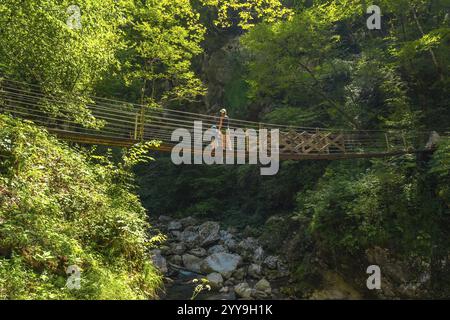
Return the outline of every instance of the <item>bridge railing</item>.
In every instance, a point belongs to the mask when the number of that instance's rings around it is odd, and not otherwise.
[[[159,140],[169,147],[177,143],[171,141],[171,134],[176,129],[187,129],[193,137],[194,129],[194,121],[201,121],[204,130],[218,125],[219,119],[215,116],[168,109],[149,108],[136,104],[100,97],[91,97],[90,101],[84,103],[86,112],[82,115],[65,111],[73,103],[70,99],[43,94],[39,87],[8,79],[0,78],[0,112],[30,120],[65,138],[79,142],[93,143],[100,141],[105,141],[112,145],[130,145],[143,140]],[[279,153],[286,156],[306,156],[352,154],[383,154],[420,150],[424,149],[430,134],[429,132],[407,132],[399,130],[377,131],[360,131],[319,128],[297,127],[276,124],[262,123],[236,119],[230,119],[230,129],[279,129]],[[238,151],[249,152],[249,145],[247,142],[244,149]],[[237,150],[238,144],[233,141],[232,149]],[[86,125],[85,119],[93,119]],[[210,142],[204,142],[203,147],[207,146]],[[271,143],[269,135],[269,148]]]

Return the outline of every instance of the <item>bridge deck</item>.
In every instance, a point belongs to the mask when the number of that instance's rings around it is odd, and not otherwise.
[[[161,110],[126,102],[91,96],[92,102],[85,105],[95,120],[103,122],[99,129],[89,128],[76,121],[79,116],[75,111],[71,113],[61,107],[73,102],[60,97],[45,95],[35,86],[20,82],[0,78],[0,112],[32,121],[36,124],[42,126],[62,139],[79,143],[123,147],[129,147],[140,141],[157,140],[161,142],[158,151],[170,152],[175,144],[171,139],[172,132],[176,129],[183,129],[192,136],[196,131],[196,125],[201,122],[202,130],[217,126],[218,119],[214,116],[167,109]],[[279,129],[279,158],[285,160],[295,160],[318,159],[329,160],[359,158],[377,158],[409,153],[423,152],[430,135],[430,132],[408,132],[396,130],[380,131],[339,130],[323,128],[310,128],[253,122],[235,119],[230,119],[230,129],[242,129],[246,137],[244,151],[247,157],[250,150],[249,144],[251,133],[264,129]],[[233,149],[239,149],[237,142],[233,142]],[[270,151],[271,141],[269,137],[267,146]]]

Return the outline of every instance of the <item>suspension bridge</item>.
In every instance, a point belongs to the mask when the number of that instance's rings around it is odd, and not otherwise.
[[[157,151],[170,152],[177,143],[171,140],[172,132],[176,129],[185,129],[192,133],[194,132],[194,121],[200,121],[207,128],[218,124],[218,117],[209,115],[170,109],[150,108],[146,106],[102,97],[89,97],[88,101],[80,97],[67,96],[63,94],[44,94],[39,86],[0,77],[0,112],[31,121],[44,128],[61,139],[77,143],[109,146],[128,147],[144,141],[160,141]],[[430,137],[431,132],[409,132],[398,130],[375,131],[371,130],[348,130],[321,128],[300,127],[234,119],[230,119],[230,129],[269,129],[279,129],[279,157],[284,160],[329,159],[374,158],[429,151],[430,147],[425,147]],[[234,151],[248,154],[251,148],[247,145],[240,147],[232,140],[232,147]]]

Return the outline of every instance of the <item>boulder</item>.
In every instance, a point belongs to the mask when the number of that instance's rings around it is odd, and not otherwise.
[[[171,249],[172,253],[176,255],[182,255],[186,250],[186,246],[182,243],[174,243],[173,245],[172,243]]]
[[[183,264],[185,268],[193,272],[200,273],[201,271],[201,269],[202,259],[190,254],[184,254],[182,257]]]
[[[227,286],[233,286],[234,284],[234,279],[227,279],[226,281],[225,279],[224,285]]]
[[[188,227],[183,231],[181,232],[178,238],[182,242],[187,246],[190,247],[194,247],[199,241],[198,227],[196,227],[190,226],[192,227]]]
[[[182,231],[179,237],[179,240],[184,243],[190,248],[207,246],[212,244],[216,242],[220,239],[219,234],[220,227],[218,223],[214,222],[206,222],[199,226],[191,226],[187,227],[184,231]]]
[[[238,296],[245,299],[251,299],[251,298],[254,293],[254,289],[251,289],[246,281],[242,283],[240,283],[234,286],[234,290],[237,296]]]
[[[230,250],[235,250],[237,247],[237,242],[233,239],[228,239],[224,241],[223,240],[223,244]]]
[[[224,281],[222,275],[219,273],[215,272],[207,275],[207,279],[212,288],[219,289],[222,287]]]
[[[241,268],[237,269],[232,275],[234,279],[235,278],[237,280],[244,280],[245,276],[246,278],[247,273],[245,269],[246,268]]]
[[[218,291],[221,293],[228,293],[230,290],[231,289],[227,286],[223,287]]]
[[[182,229],[182,224],[178,221],[171,221],[168,225],[167,229],[170,231],[177,231],[181,229]]]
[[[196,248],[195,248],[189,251],[189,253],[198,257],[204,257],[207,255],[207,251],[204,248],[198,247]]]
[[[175,231],[171,231],[171,234],[177,239],[179,239],[181,235],[181,232],[177,230],[173,230]]]
[[[240,242],[238,246],[239,250],[251,252],[253,253],[259,246],[259,245],[258,241],[255,238],[249,237]]]
[[[252,294],[252,296],[256,299],[260,300],[265,299],[267,299],[271,296],[267,293],[262,291],[259,291],[255,290]]]
[[[254,252],[253,257],[253,261],[259,263],[263,262],[265,256],[263,248],[260,245],[259,248],[258,246]]]
[[[171,221],[171,218],[165,215],[160,215],[158,219],[159,221],[159,222],[163,223],[167,223]]]
[[[269,294],[271,293],[271,287],[270,282],[263,278],[255,284],[255,290],[263,292]]]
[[[190,216],[179,220],[180,223],[182,224],[183,228],[190,227],[188,226],[193,226],[197,223],[196,219]]]
[[[169,262],[170,262],[175,265],[180,266],[184,263],[183,262],[181,255],[173,255],[168,258]]]
[[[236,296],[233,290],[229,290],[228,292],[222,292],[216,295],[212,295],[207,297],[206,300],[236,300]]]
[[[238,233],[238,229],[235,227],[230,226],[230,227],[227,228],[227,232],[232,233],[230,234],[234,234]]]
[[[428,141],[425,146],[425,149],[430,150],[435,148],[438,144],[440,139],[440,135],[435,131],[433,131],[430,135]]]
[[[219,234],[221,242],[222,241],[224,241],[228,240],[233,239],[233,235],[229,232],[224,230],[220,230]]]
[[[214,245],[208,249],[208,254],[210,255],[216,253],[228,252],[228,250],[225,246],[221,245]]]
[[[169,246],[165,245],[161,245],[159,248],[159,251],[160,249],[162,255],[165,256],[169,255],[171,251],[171,248]]]
[[[206,246],[218,241],[220,238],[219,232],[220,230],[220,226],[218,223],[214,222],[206,222],[201,225],[200,225],[198,230],[198,234],[200,238],[200,246]]]
[[[277,268],[278,264],[278,258],[274,256],[267,256],[264,260],[264,265],[268,268],[272,270],[275,270]]]
[[[256,279],[260,277],[261,275],[262,270],[261,265],[256,264],[252,263],[248,268],[248,275]]]
[[[166,274],[168,271],[166,259],[161,255],[161,251],[159,250],[153,250],[152,253],[151,257],[154,264],[163,274]]]
[[[226,278],[229,278],[233,272],[237,269],[238,265],[242,262],[242,258],[239,255],[227,253],[214,253],[205,259],[202,264],[202,271],[208,273],[213,272],[217,272],[221,274]]]

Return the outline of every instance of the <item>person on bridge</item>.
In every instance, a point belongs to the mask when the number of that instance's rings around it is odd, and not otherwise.
[[[221,144],[223,150],[225,143],[225,147],[229,150],[231,150],[231,143],[229,140],[229,120],[226,109],[225,110],[224,108],[220,110],[220,117],[218,127],[218,129],[221,135]]]

